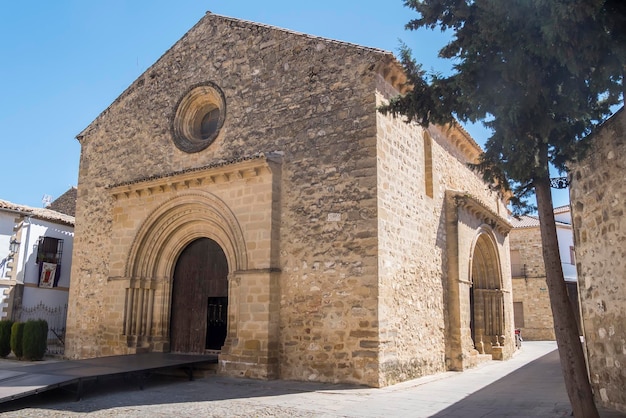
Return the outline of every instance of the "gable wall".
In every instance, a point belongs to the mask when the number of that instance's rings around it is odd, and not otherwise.
[[[377,335],[376,242],[376,122],[373,67],[382,54],[365,49],[214,16],[207,15],[83,132],[77,207],[77,222],[66,355],[73,358],[103,355],[103,341],[120,332],[118,323],[108,324],[107,318],[119,309],[119,303],[108,298],[111,272],[113,200],[106,186],[247,156],[258,152],[283,151],[280,200],[278,204],[280,246],[275,267],[279,270],[280,339],[278,348],[281,378],[356,382],[377,385],[376,350],[366,344],[370,334]],[[170,124],[176,103],[192,85],[207,81],[215,82],[226,93],[227,117],[218,139],[204,151],[189,155],[177,149],[171,141]],[[125,346],[116,346],[110,352],[124,352]]]

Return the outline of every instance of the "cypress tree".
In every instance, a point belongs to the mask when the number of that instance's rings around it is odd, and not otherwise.
[[[527,200],[533,193],[536,197],[547,281],[556,335],[567,391],[575,417],[597,417],[576,324],[567,296],[559,254],[550,185],[549,166],[553,166],[562,172],[567,171],[567,163],[581,159],[588,147],[589,134],[611,114],[611,108],[623,100],[623,82],[626,59],[626,1],[613,0],[406,0],[405,4],[420,14],[406,25],[408,29],[428,28],[452,31],[452,41],[440,50],[440,57],[454,59],[453,73],[448,76],[426,73],[412,57],[407,46],[401,49],[401,60],[413,90],[405,95],[394,98],[379,110],[396,115],[403,115],[422,124],[482,121],[492,132],[479,163],[474,166],[486,179],[514,192],[513,207],[519,213],[530,210]]]

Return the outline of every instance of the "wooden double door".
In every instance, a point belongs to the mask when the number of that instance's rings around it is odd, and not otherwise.
[[[173,281],[170,329],[170,338],[171,352],[182,353],[203,353],[207,350],[220,350],[224,343],[227,331],[228,297],[228,265],[226,257],[221,247],[213,240],[206,238],[201,238],[192,242],[183,250],[178,259],[175,267]]]

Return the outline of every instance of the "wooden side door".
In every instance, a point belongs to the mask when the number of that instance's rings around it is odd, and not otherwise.
[[[220,350],[225,341],[227,330],[228,306],[228,266],[226,257],[221,247],[212,240],[209,248],[209,252],[211,261],[209,266],[210,274],[207,307],[206,349],[215,350]]]

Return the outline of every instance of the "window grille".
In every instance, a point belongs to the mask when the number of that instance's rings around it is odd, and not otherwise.
[[[49,286],[44,287],[56,287],[60,278],[63,247],[63,240],[55,238],[43,236],[39,238],[37,245],[37,263],[39,266],[39,278],[41,278],[44,267],[44,263],[48,263],[56,265],[54,269],[54,282]],[[42,286],[40,282],[40,287]]]

